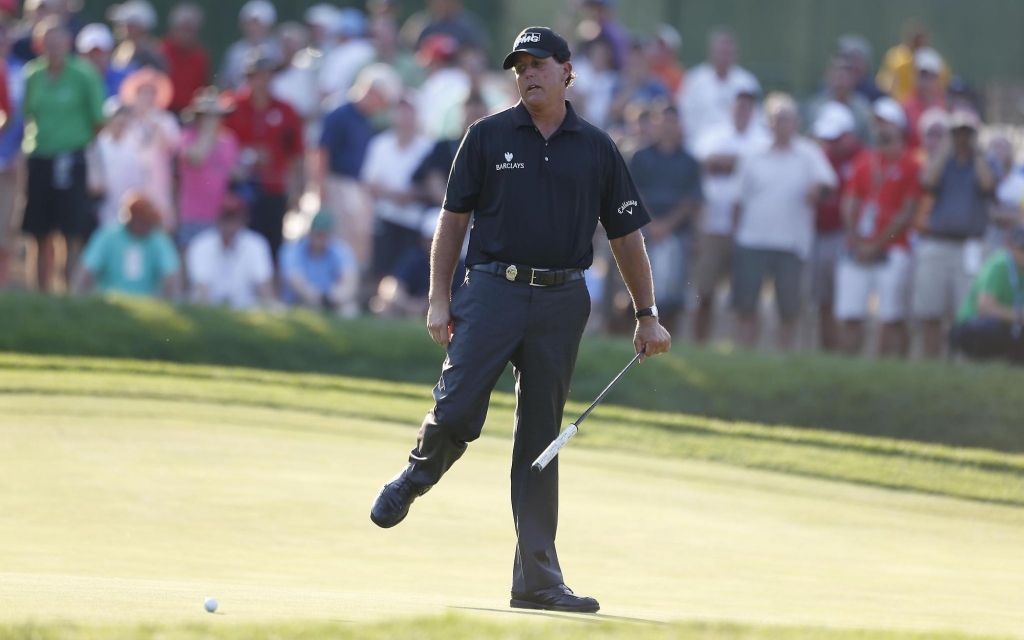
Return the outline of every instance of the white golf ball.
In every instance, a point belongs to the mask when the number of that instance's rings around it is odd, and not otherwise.
[[[213,613],[217,610],[218,606],[217,600],[211,597],[205,598],[204,605],[207,612]]]

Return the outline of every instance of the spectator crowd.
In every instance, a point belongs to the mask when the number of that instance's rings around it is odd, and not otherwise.
[[[238,17],[239,36],[216,69],[203,43],[204,6],[188,0],[173,7],[164,24],[148,0],[128,0],[108,10],[108,23],[85,24],[75,0],[0,0],[0,288],[9,284],[17,233],[28,239],[27,278],[40,291],[113,292],[245,309],[290,305],[354,315],[417,316],[426,312],[430,245],[461,134],[475,120],[517,104],[515,84],[492,65],[487,28],[460,0],[432,0],[406,20],[401,0],[368,0],[365,10],[318,4],[306,11],[303,22],[280,22],[270,0],[247,1]],[[1024,359],[1024,171],[1008,138],[984,134],[977,96],[931,44],[928,30],[911,21],[876,69],[871,44],[855,33],[839,38],[813,96],[764,93],[757,77],[740,65],[740,43],[731,29],[715,27],[707,37],[707,59],[687,69],[680,58],[682,36],[669,24],[635,35],[620,22],[616,0],[579,0],[553,25],[573,42],[571,99],[582,117],[607,131],[626,157],[653,222],[644,229],[663,323],[703,344],[728,326],[741,346],[760,344],[762,318],[772,313],[777,347],[794,348],[805,309],[811,309],[821,350],[860,354],[875,332],[880,355],[906,357],[915,334],[925,357],[939,357],[949,346],[970,356]],[[595,268],[588,273],[598,327],[612,332],[632,325],[628,297],[610,267],[607,243],[596,242]]]

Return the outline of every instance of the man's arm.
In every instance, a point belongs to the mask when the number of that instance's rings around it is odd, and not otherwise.
[[[465,213],[454,213],[446,210],[442,210],[431,248],[429,306],[427,317],[428,330],[432,339],[438,344],[446,348],[451,340],[452,322],[450,309],[451,297],[451,285],[469,224],[470,215]]]
[[[655,300],[652,271],[641,232],[637,230],[625,236],[610,240],[610,245],[618,267],[632,299],[635,309],[642,310],[655,305]],[[671,338],[667,330],[661,326],[657,318],[648,315],[638,320],[633,343],[638,352],[646,348],[646,356],[652,356],[669,351],[671,344]]]
[[[1010,323],[1018,322],[1022,319],[1017,310],[1010,306],[1003,305],[990,294],[983,292],[979,294],[977,302],[977,309],[979,317],[994,319]]]
[[[934,191],[939,187],[944,172],[952,152],[952,146],[948,138],[942,142],[940,149],[927,165],[921,175],[921,184],[924,189],[928,191]]]
[[[991,195],[995,192],[996,184],[995,174],[991,165],[987,158],[982,153],[978,153],[975,158],[974,166],[976,178],[979,184],[979,189],[983,195]]]

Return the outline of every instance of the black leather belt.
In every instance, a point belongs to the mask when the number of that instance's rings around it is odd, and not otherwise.
[[[533,286],[543,287],[556,286],[585,278],[583,269],[538,269],[525,266],[498,262],[470,265],[469,270],[484,272],[504,278],[509,281],[523,282]]]

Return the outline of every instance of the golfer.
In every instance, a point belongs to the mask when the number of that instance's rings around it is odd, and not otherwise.
[[[456,156],[432,250],[428,329],[434,341],[447,348],[447,358],[433,396],[436,403],[423,422],[407,467],[381,489],[370,514],[374,523],[387,529],[404,520],[413,501],[433,487],[481,433],[492,389],[509,361],[514,365],[517,401],[511,475],[511,498],[517,537],[512,584],[511,607],[594,613],[600,608],[596,599],[577,596],[565,585],[555,548],[558,508],[557,458],[541,474],[531,474],[531,463],[558,434],[578,349],[591,307],[583,272],[592,265],[594,235],[599,220],[608,237],[619,268],[638,312],[634,346],[652,356],[669,350],[670,334],[659,323],[649,262],[640,230],[650,220],[625,164],[614,143],[603,131],[581,119],[564,97],[574,78],[567,42],[549,28],[531,27],[519,34],[503,68],[514,68],[521,102],[513,108],[478,121],[469,128]],[[472,213],[474,217],[467,258],[467,278],[452,296],[451,283]]]

